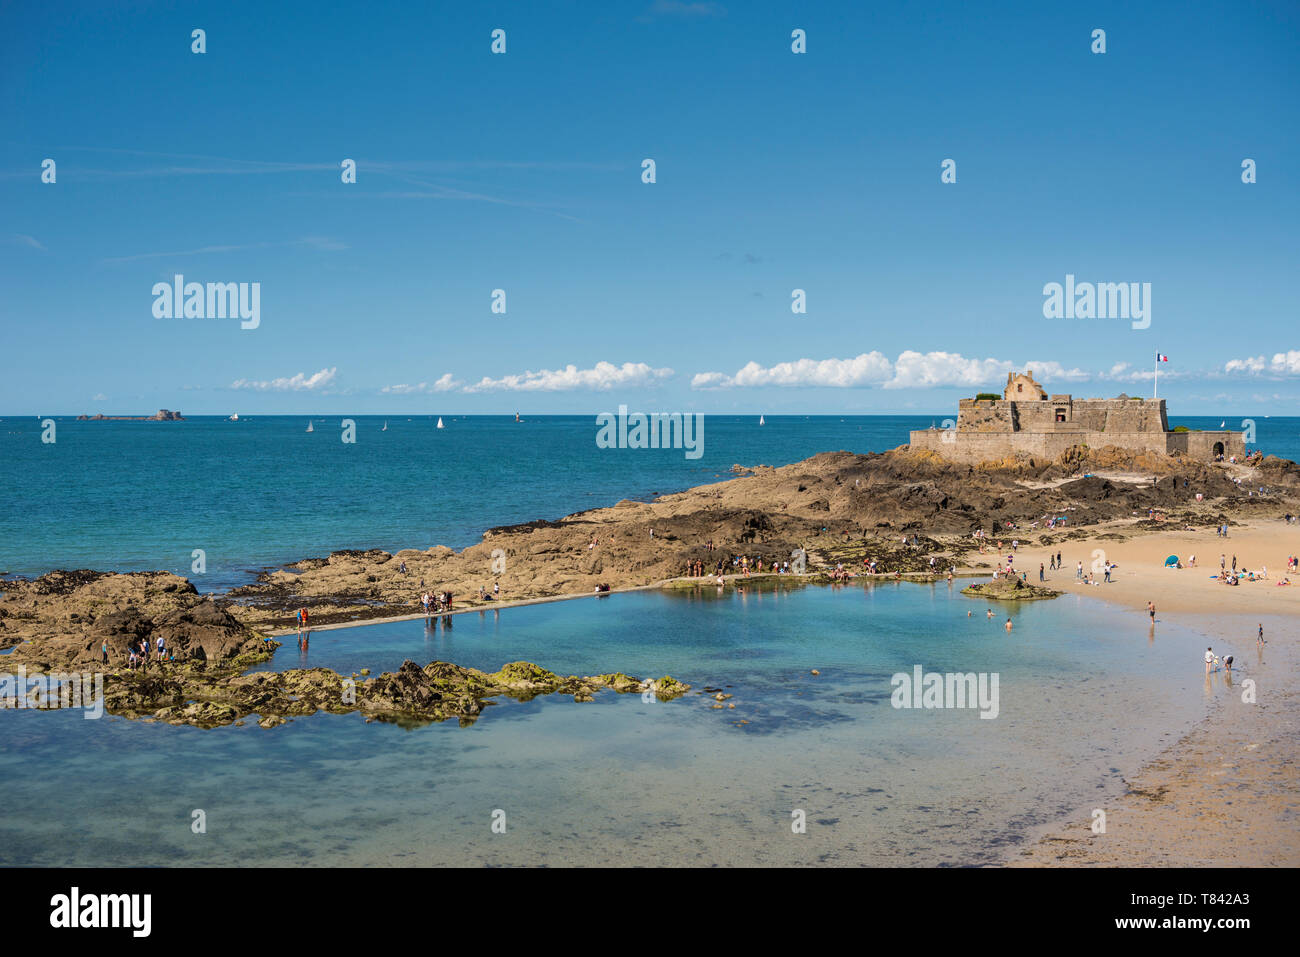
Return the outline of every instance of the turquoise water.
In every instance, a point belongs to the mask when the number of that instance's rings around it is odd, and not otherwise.
[[[197,418],[178,423],[84,422],[56,416],[57,442],[43,445],[37,417],[0,419],[0,573],[36,575],[57,567],[114,570],[166,569],[192,578],[201,590],[216,591],[248,580],[261,568],[344,548],[464,547],[477,541],[487,527],[559,516],[629,498],[644,498],[726,478],[731,464],[788,464],[822,451],[879,452],[907,442],[909,430],[930,427],[932,416],[769,416],[760,428],[754,415],[705,417],[703,457],[686,460],[682,450],[598,449],[594,416],[546,416],[516,424],[510,416],[444,417],[446,428],[436,429],[436,417],[357,417],[357,444],[341,443],[340,416],[318,417],[309,435],[305,417]],[[1256,418],[1260,446],[1287,457],[1300,459],[1300,419]],[[206,574],[191,573],[193,550],[206,552]],[[1219,418],[1173,419],[1192,427],[1218,427]]]
[[[565,673],[672,674],[696,686],[724,686],[737,708],[711,711],[712,699],[694,694],[667,704],[604,692],[588,705],[555,696],[493,705],[468,729],[450,722],[409,730],[352,716],[316,715],[269,731],[250,725],[206,731],[108,718],[87,722],[77,713],[0,712],[0,778],[4,779],[5,812],[0,821],[0,864],[450,864],[707,865],[860,864],[970,865],[995,862],[1059,815],[1106,801],[1143,760],[1191,726],[1226,690],[1205,691],[1198,653],[1202,636],[1161,623],[1151,636],[1144,617],[1075,595],[1013,609],[1014,630],[949,586],[890,583],[735,594],[638,592],[454,617],[451,630],[417,621],[314,632],[306,664],[375,671],[440,658],[491,670],[524,658]],[[998,673],[1000,716],[986,721],[973,710],[898,710],[890,706],[892,673],[926,670]],[[297,667],[300,654],[287,645],[270,667]],[[207,834],[190,833],[192,810],[207,814]],[[791,833],[793,810],[806,812],[807,834]],[[490,830],[496,809],[506,812],[506,834]]]

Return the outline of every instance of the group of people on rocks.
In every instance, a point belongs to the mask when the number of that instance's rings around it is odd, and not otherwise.
[[[732,573],[747,577],[753,574],[791,574],[792,570],[789,560],[774,560],[766,561],[760,556],[751,559],[748,555],[734,555],[731,561]],[[684,577],[713,577],[722,578],[726,571],[726,560],[719,560],[711,572],[703,559],[694,559],[687,562]],[[714,550],[711,541],[708,546],[709,550]]]
[[[164,637],[161,635],[152,642],[146,637],[127,643],[128,671],[142,670],[146,672],[152,653],[153,660],[160,665],[169,661],[175,662],[175,652],[168,650]],[[109,661],[108,643],[106,638],[101,645],[102,662],[107,665]]]
[[[421,597],[421,603],[426,617],[439,613],[451,612],[453,603],[453,593],[449,591],[444,591],[434,594],[426,591]],[[484,589],[480,588],[481,596]]]

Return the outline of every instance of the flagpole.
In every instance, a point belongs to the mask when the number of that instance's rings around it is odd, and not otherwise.
[[[1156,401],[1158,394],[1158,379],[1159,353],[1154,364],[1153,389],[1153,401]]]

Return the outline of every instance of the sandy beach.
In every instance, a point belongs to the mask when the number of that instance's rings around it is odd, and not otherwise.
[[[1123,542],[1094,536],[1061,547],[1065,572],[1048,573],[1048,584],[1120,604],[1145,618],[1147,600],[1156,604],[1157,620],[1148,640],[1161,641],[1161,622],[1177,623],[1206,637],[1186,649],[1187,668],[1201,672],[1205,645],[1236,654],[1236,672],[1230,679],[1221,668],[1206,681],[1205,694],[1212,702],[1212,712],[1190,733],[1149,762],[1128,785],[1128,793],[1106,807],[1106,833],[1092,833],[1093,807],[1080,808],[1070,819],[1046,830],[1036,844],[1010,857],[1008,866],[1300,866],[1300,777],[1295,772],[1299,731],[1296,626],[1300,600],[1296,587],[1275,584],[1285,573],[1287,555],[1300,553],[1300,530],[1275,519],[1255,526],[1233,526],[1226,540],[1211,531],[1158,533]],[[1231,587],[1215,581],[1220,553],[1238,557],[1238,567],[1268,567],[1268,579]],[[1074,578],[1075,561],[1090,566],[1094,548],[1118,565],[1111,583],[1089,587]],[[1021,546],[1016,564],[1027,569],[1047,560],[1048,550]],[[1194,552],[1198,567],[1164,568],[1163,561],[1173,553],[1186,563]],[[1242,702],[1246,679],[1255,681],[1255,702]],[[1254,636],[1262,623],[1267,643],[1259,649]]]

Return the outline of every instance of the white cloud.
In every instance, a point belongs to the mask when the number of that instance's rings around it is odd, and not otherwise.
[[[92,397],[92,401],[107,401],[107,396],[101,393],[98,393]]]
[[[383,387],[380,392],[387,394],[405,395],[410,394],[422,394],[448,392],[460,387],[463,383],[459,380],[454,379],[452,373],[445,373],[433,383],[423,382],[414,385],[404,384]]]
[[[477,383],[465,387],[463,391],[469,393],[492,391],[566,391],[583,389],[604,391],[617,387],[622,388],[652,386],[674,374],[671,368],[653,368],[647,364],[626,362],[619,366],[602,361],[590,369],[578,369],[573,363],[560,370],[527,371],[521,374],[504,376],[496,379],[484,377]]]
[[[258,380],[240,379],[230,384],[230,389],[261,391],[315,391],[324,389],[334,382],[337,370],[335,366],[320,371],[309,376],[301,372],[291,377],[283,377],[270,380]]]
[[[692,389],[721,389],[768,386],[791,387],[862,387],[882,383],[892,375],[892,363],[877,350],[848,359],[801,359],[764,368],[752,360],[730,377],[718,372],[701,373],[693,377]]]
[[[1287,376],[1300,375],[1300,350],[1291,350],[1284,353],[1275,353],[1271,359],[1261,356],[1229,360],[1224,367],[1224,372],[1229,374],[1238,373],[1253,375],[1265,374],[1279,376]]]
[[[752,361],[731,376],[718,372],[700,373],[693,377],[692,387],[696,389],[721,389],[768,386],[791,387],[860,388],[876,386],[888,389],[950,387],[976,387],[997,384],[1011,371],[1029,367],[1039,379],[1051,381],[1083,381],[1092,377],[1090,373],[1049,361],[1024,363],[1014,363],[1008,360],[967,358],[959,354],[942,352],[921,353],[909,350],[902,353],[892,362],[877,350],[847,359],[802,359],[766,367]]]
[[[24,234],[14,234],[12,238],[14,242],[43,251],[47,251],[45,246],[34,237]]]
[[[1011,371],[1021,368],[1031,369],[1036,379],[1047,381],[1062,381],[1079,382],[1088,381],[1095,377],[1093,373],[1077,368],[1067,368],[1056,361],[1030,361],[1020,366],[1012,363]]]

